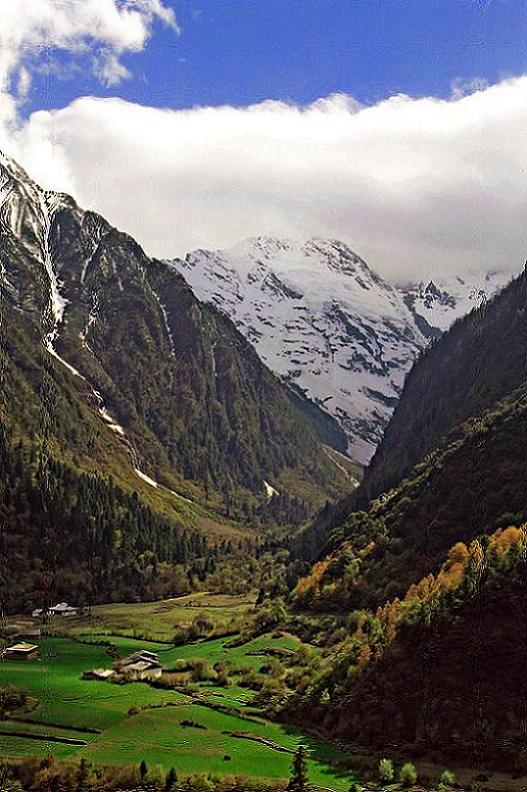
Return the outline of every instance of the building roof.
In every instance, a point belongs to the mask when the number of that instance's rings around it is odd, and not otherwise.
[[[137,651],[124,658],[120,661],[120,665],[127,666],[136,662],[145,661],[151,663],[158,663],[158,655],[154,653],[144,650],[146,651]]]
[[[116,673],[111,669],[94,669],[91,673],[96,676],[99,677],[104,678],[108,678],[114,675]]]
[[[13,651],[20,652],[24,652],[28,653],[37,650],[38,646],[23,642],[22,642],[6,648],[6,651],[13,652]]]
[[[51,613],[52,612],[64,612],[75,611],[78,609],[76,608],[71,606],[67,603],[66,602],[62,602],[50,608]]]
[[[139,661],[135,663],[128,664],[125,669],[126,672],[132,671],[136,671],[140,672],[153,669],[155,668],[159,668],[159,665],[150,661]]]

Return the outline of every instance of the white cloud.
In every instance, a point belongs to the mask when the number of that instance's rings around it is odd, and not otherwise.
[[[455,100],[478,91],[487,89],[489,87],[489,83],[487,79],[482,77],[475,77],[466,79],[464,78],[458,77],[451,83],[451,98]]]
[[[107,84],[111,84],[127,76],[127,72],[118,59],[124,54],[138,52],[143,49],[149,37],[154,20],[158,19],[178,31],[176,19],[173,10],[165,6],[161,0],[2,0],[0,20],[0,89],[12,92],[17,81],[23,90],[27,87],[31,65],[35,65],[35,59],[45,51],[50,52],[55,49],[78,53],[92,54],[94,71]]]
[[[62,110],[34,113],[23,126],[0,134],[0,141],[45,185],[71,191],[82,205],[99,210],[115,224],[131,233],[155,256],[175,256],[197,247],[222,247],[254,234],[271,233],[296,237],[329,236],[346,239],[375,268],[392,278],[423,277],[442,271],[461,273],[467,268],[492,267],[517,271],[527,251],[527,145],[527,77],[510,80],[449,100],[395,96],[370,107],[362,107],[350,97],[332,96],[305,108],[273,101],[246,108],[220,107],[177,111],[149,108],[114,99],[81,98]]]
[[[102,52],[94,59],[94,72],[100,82],[106,86],[112,86],[118,84],[123,80],[131,77],[129,70],[120,62],[118,56],[111,52]]]

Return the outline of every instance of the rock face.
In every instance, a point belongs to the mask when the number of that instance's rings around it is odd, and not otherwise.
[[[339,241],[313,239],[304,244],[270,237],[257,237],[224,251],[197,250],[171,263],[185,278],[200,299],[210,302],[229,316],[243,335],[253,344],[260,356],[288,387],[308,397],[338,420],[348,439],[348,453],[363,464],[368,462],[380,440],[401,392],[405,377],[420,351],[456,319],[486,299],[509,278],[501,273],[396,287],[388,284],[345,244]]]
[[[158,481],[171,490],[196,486],[195,496],[212,502],[232,516],[267,500],[266,481],[282,493],[281,476],[287,474],[290,497],[303,491],[315,496],[311,508],[324,501],[332,487],[346,486],[344,476],[338,484],[331,481],[339,472],[323,454],[302,415],[295,409],[283,387],[225,315],[200,302],[174,268],[148,258],[136,242],[94,213],[81,210],[69,196],[45,191],[35,184],[17,164],[0,154],[0,286],[3,365],[2,417],[10,423],[21,423],[22,406],[16,403],[16,391],[22,379],[34,395],[28,399],[26,425],[17,429],[39,433],[43,421],[36,407],[43,389],[36,373],[28,373],[30,367],[51,367],[91,407],[103,430],[112,432],[117,443],[126,448],[132,464],[129,473],[156,488]],[[63,428],[73,422],[80,408],[57,389],[56,401],[61,399],[62,414],[53,413],[53,426],[61,455],[78,452],[72,432]]]

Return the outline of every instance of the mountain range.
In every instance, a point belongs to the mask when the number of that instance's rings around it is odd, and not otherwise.
[[[135,241],[66,195],[43,190],[13,161],[0,155],[0,609],[8,614],[44,605],[74,590],[78,603],[159,599],[205,584],[208,574],[243,557],[255,566],[262,547],[266,553],[253,629],[284,629],[317,646],[316,663],[309,651],[288,654],[288,672],[258,692],[271,715],[316,729],[326,737],[372,749],[402,749],[406,754],[525,772],[525,715],[527,520],[527,271],[511,281],[499,274],[395,287],[385,282],[342,242],[314,240],[303,245],[267,238],[253,239],[225,253],[198,251],[177,262],[151,260]],[[339,448],[344,431],[346,450],[366,460],[378,446],[358,488],[342,457],[320,444],[322,436]]]
[[[456,320],[486,300],[510,278],[504,273],[470,273],[464,276],[398,286],[391,285],[376,273],[344,243],[336,240],[313,239],[305,243],[264,236],[247,240],[227,250],[197,250],[170,263],[183,275],[198,297],[225,312],[266,363],[297,398],[307,398],[332,416],[343,430],[337,438],[336,448],[364,465],[372,457],[401,393],[405,377],[418,355]]]
[[[353,486],[349,475],[322,451],[309,423],[229,319],[212,306],[201,304],[176,269],[146,256],[139,244],[95,213],[82,210],[70,196],[40,189],[14,161],[0,155],[0,414],[3,432],[2,456],[5,478],[0,482],[4,551],[19,579],[31,579],[23,589],[43,587],[39,576],[48,555],[59,570],[62,562],[94,589],[90,569],[95,569],[102,535],[107,546],[106,569],[118,547],[122,550],[123,581],[145,549],[161,562],[181,559],[182,531],[198,531],[202,535],[243,536],[246,526],[273,523],[298,524],[328,499]],[[203,542],[192,540],[194,546],[183,553],[186,558],[203,556]],[[141,525],[151,524],[151,543],[141,536]],[[107,583],[96,596],[111,596]],[[102,512],[97,500],[112,504]]]

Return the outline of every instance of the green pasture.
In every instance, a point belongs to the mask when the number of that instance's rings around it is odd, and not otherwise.
[[[239,708],[240,714],[225,714],[198,703],[189,696],[170,690],[157,689],[143,683],[121,685],[80,679],[82,672],[94,667],[111,667],[112,660],[104,645],[82,643],[65,637],[44,639],[39,644],[39,659],[27,662],[0,661],[1,680],[23,689],[38,700],[37,707],[24,716],[30,723],[0,722],[0,752],[6,755],[52,754],[58,758],[85,758],[96,763],[121,764],[139,763],[144,758],[150,766],[166,770],[174,765],[180,773],[213,772],[275,779],[288,777],[294,749],[304,743],[310,754],[310,779],[316,785],[339,791],[349,788],[351,773],[329,764],[342,756],[335,750],[283,725],[261,719],[249,720],[243,717],[244,703],[251,698],[252,692],[234,685],[221,689],[202,683],[200,689],[211,696],[210,700]],[[200,644],[169,648],[165,645],[128,638],[111,638],[112,642],[121,655],[139,648],[158,650],[163,666],[169,667],[179,659],[204,658],[212,665],[218,660],[258,670],[266,657],[247,655],[271,646],[292,649],[299,644],[294,638],[265,636],[239,647],[228,648],[229,639],[222,638]],[[68,745],[47,740],[49,735],[85,740],[85,746]],[[5,735],[10,729],[43,735],[41,740]],[[84,727],[100,730],[100,734],[79,731]],[[184,725],[182,721],[189,721],[202,727]]]
[[[189,595],[155,602],[139,603],[114,603],[93,607],[88,614],[73,621],[69,621],[67,627],[77,633],[91,632],[95,633],[139,635],[161,641],[171,641],[177,630],[191,623],[194,617],[203,615],[212,623],[218,632],[224,631],[241,620],[254,605],[255,595],[240,596],[200,592]]]

